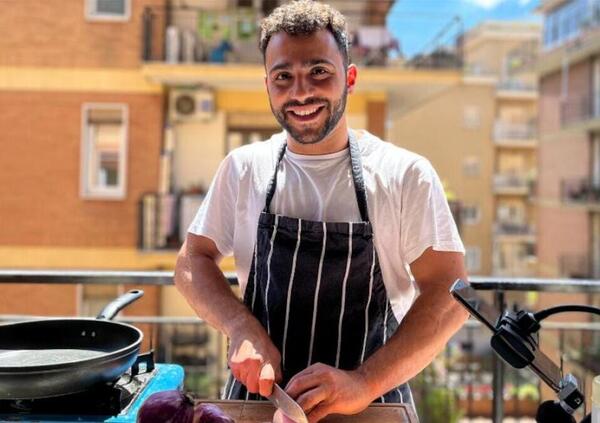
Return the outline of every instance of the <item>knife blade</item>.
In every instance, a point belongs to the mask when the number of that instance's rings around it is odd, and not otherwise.
[[[276,383],[273,386],[273,391],[271,395],[266,397],[289,418],[293,420],[297,423],[309,423],[303,409]]]

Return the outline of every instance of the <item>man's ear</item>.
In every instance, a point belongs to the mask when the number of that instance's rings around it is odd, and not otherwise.
[[[347,79],[346,77],[348,93],[353,93],[357,78],[357,68],[354,64],[350,64],[347,68]]]

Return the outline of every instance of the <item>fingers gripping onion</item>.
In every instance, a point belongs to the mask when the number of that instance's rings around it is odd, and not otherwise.
[[[158,392],[153,394],[143,403],[137,416],[136,423],[236,423],[217,406],[213,404],[201,403],[195,404],[193,399],[189,396],[178,390],[171,390]]]

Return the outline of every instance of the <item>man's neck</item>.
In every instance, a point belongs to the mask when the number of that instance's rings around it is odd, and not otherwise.
[[[287,148],[294,153],[305,155],[323,155],[338,152],[348,147],[348,129],[344,116],[330,134],[320,142],[313,144],[303,144],[298,142],[291,137],[289,133],[287,135]]]

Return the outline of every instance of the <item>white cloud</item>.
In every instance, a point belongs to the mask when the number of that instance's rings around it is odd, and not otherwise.
[[[490,10],[490,9],[494,9],[497,5],[501,3],[506,0],[467,0],[467,2],[482,8]],[[528,0],[518,0],[521,1],[530,1]]]
[[[468,3],[484,9],[489,10],[496,8],[499,4],[504,3],[511,1],[512,0],[464,0]],[[532,0],[516,0],[516,3],[521,7],[525,6],[532,2]]]

